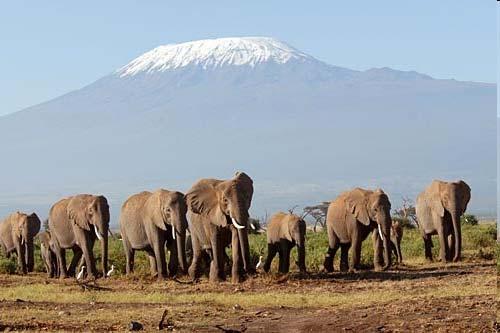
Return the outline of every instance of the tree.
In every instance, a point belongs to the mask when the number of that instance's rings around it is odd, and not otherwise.
[[[413,228],[418,225],[416,214],[416,209],[411,199],[407,197],[402,197],[402,207],[394,209],[394,215],[393,220],[398,221],[402,227],[406,227]]]
[[[309,215],[310,216],[314,219],[314,225],[313,229],[315,233],[316,232],[316,228],[318,224],[324,229],[326,224],[326,218],[328,207],[330,203],[331,202],[323,202],[319,204],[312,206],[306,206],[303,210],[302,218],[304,218]]]

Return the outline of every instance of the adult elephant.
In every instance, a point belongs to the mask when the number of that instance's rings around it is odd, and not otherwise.
[[[438,180],[434,180],[425,190],[418,195],[416,202],[416,211],[418,224],[424,241],[426,258],[432,261],[432,241],[431,236],[437,234],[439,238],[440,246],[440,257],[443,262],[450,261],[459,261],[461,257],[461,231],[460,216],[465,212],[471,196],[471,189],[464,181],[448,182]]]
[[[189,218],[191,225],[190,231],[192,239],[193,259],[188,273],[194,280],[198,275],[202,257],[204,251],[209,254],[211,258],[209,278],[213,282],[226,280],[224,267],[225,259],[225,248],[231,244],[232,250],[232,283],[240,282],[242,273],[254,273],[255,269],[250,260],[250,254],[248,238],[248,231],[249,211],[253,194],[253,180],[243,172],[237,172],[233,178],[228,180],[208,179],[202,179],[195,183],[186,195]]]
[[[101,244],[102,270],[104,278],[107,272],[108,258],[108,242],[109,220],[110,218],[108,200],[103,196],[99,196],[87,194],[81,194],[75,196],[63,199],[59,201],[51,207],[49,215],[49,227],[56,252],[60,278],[65,278],[69,275],[73,276],[77,265],[83,253],[87,270],[87,275],[92,278],[97,278],[97,271],[93,252],[93,248],[96,238],[100,240]],[[72,249],[74,254],[69,269],[66,266],[65,249]]]
[[[18,269],[23,275],[34,270],[34,238],[40,229],[41,222],[37,215],[33,213],[29,215],[21,212],[15,212],[8,216],[0,225],[0,244],[6,255],[8,258],[13,253],[17,253]]]
[[[185,246],[186,238],[186,232],[188,224],[186,218],[187,208],[184,195],[178,192],[161,189],[154,192],[146,191],[130,196],[121,208],[120,224],[121,232],[126,259],[126,273],[130,274],[133,270],[135,250],[145,250],[148,254],[150,259],[151,273],[161,279],[167,276],[165,249],[165,243],[167,243],[170,253],[169,272],[171,276],[175,275],[180,267],[181,273],[186,273],[187,265]]]
[[[333,271],[333,262],[336,251],[341,247],[341,258],[340,269],[346,272],[348,265],[348,252],[352,244],[354,248],[349,266],[350,271],[358,270],[360,266],[361,249],[362,241],[372,232],[374,251],[374,264],[376,270],[385,270],[391,265],[391,256],[390,233],[392,221],[390,214],[391,205],[388,196],[380,189],[373,191],[360,188],[354,189],[340,194],[335,200],[330,203],[327,213],[327,227],[329,242],[329,248],[324,260],[324,268],[329,272]]]
[[[279,273],[288,273],[289,269],[289,262],[290,252],[293,247],[297,245],[298,259],[297,264],[301,272],[306,273],[305,258],[305,245],[306,223],[302,218],[296,215],[279,212],[271,217],[267,226],[268,255],[264,264],[263,268],[265,272],[269,271],[273,259],[278,252],[279,256]]]

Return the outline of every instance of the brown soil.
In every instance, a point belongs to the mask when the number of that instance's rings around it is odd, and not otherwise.
[[[81,303],[37,302],[21,299],[16,300],[15,295],[0,300],[0,331],[4,330],[121,331],[127,330],[130,320],[141,322],[146,330],[158,330],[158,323],[164,310],[168,310],[165,330],[209,332],[244,332],[451,332],[492,332],[495,326],[496,304],[495,265],[491,262],[470,262],[451,266],[402,267],[388,272],[362,272],[358,274],[315,274],[308,276],[291,275],[287,277],[263,276],[252,278],[237,286],[226,283],[214,285],[204,280],[197,284],[178,283],[171,281],[161,283],[148,278],[125,279],[121,278],[99,282],[99,286],[114,293],[123,290],[134,290],[146,293],[159,292],[177,294],[213,292],[227,294],[228,299],[235,294],[277,292],[306,295],[323,291],[348,295],[355,292],[365,292],[368,298],[371,291],[392,292],[411,291],[422,296],[411,299],[393,299],[386,301],[367,299],[366,304],[347,304],[336,307],[327,307],[296,304],[290,306],[262,307],[257,304],[244,309],[237,305],[231,306],[198,302],[167,303],[121,302],[116,303],[96,302]],[[35,274],[28,277],[0,275],[0,291],[4,295],[22,279],[24,285],[55,284],[65,292],[85,292],[72,281],[47,280],[43,274]],[[446,295],[438,292],[445,281],[448,286],[456,281],[459,288],[469,289],[491,287],[491,293],[465,296]]]

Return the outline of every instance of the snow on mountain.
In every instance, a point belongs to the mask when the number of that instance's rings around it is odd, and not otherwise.
[[[15,209],[38,210],[43,217],[50,205],[62,196],[82,192],[104,193],[110,199],[113,222],[117,218],[120,205],[128,195],[142,190],[163,187],[185,191],[200,177],[230,177],[235,170],[243,170],[254,178],[255,186],[252,214],[259,216],[296,205],[306,205],[330,199],[343,190],[354,186],[381,187],[388,192],[395,208],[402,196],[414,197],[432,178],[455,179],[462,178],[470,184],[473,192],[470,211],[485,213],[495,210],[496,154],[496,90],[493,84],[434,79],[424,74],[384,68],[358,71],[327,64],[272,38],[245,37],[208,40],[162,46],[146,53],[92,84],[49,101],[0,118],[0,155],[4,161],[0,175],[0,217]]]
[[[241,66],[246,65],[252,67],[265,62],[273,62],[277,64],[285,64],[290,61],[296,61],[303,62],[316,60],[286,44],[271,38],[257,37],[243,37],[239,38],[227,38],[200,40],[178,44],[171,44],[160,46],[140,56],[121,68],[116,72],[120,77],[133,76],[139,73],[163,72],[189,66],[198,66],[204,69],[215,69],[226,65]]]

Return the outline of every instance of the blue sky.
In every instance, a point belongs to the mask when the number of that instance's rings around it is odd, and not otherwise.
[[[331,64],[360,70],[385,66],[405,70],[414,70],[440,78],[492,82],[496,82],[496,2],[491,0],[471,1],[467,0],[383,1],[249,1],[245,2],[225,1],[174,2],[168,1],[87,1],[78,3],[52,0],[48,1],[12,1],[0,4],[0,39],[2,46],[0,54],[0,116],[47,100],[90,83],[146,51],[162,44],[209,38],[236,36],[268,36],[280,39],[303,51]]]

